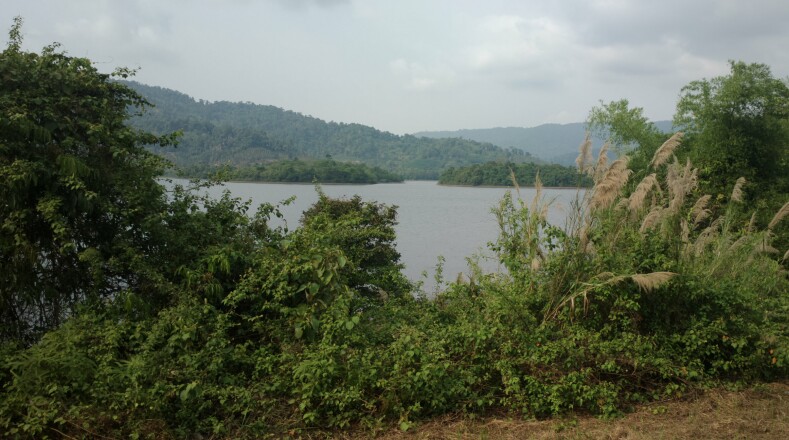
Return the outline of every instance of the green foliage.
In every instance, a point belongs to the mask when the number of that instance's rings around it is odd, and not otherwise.
[[[309,210],[305,211],[301,221],[304,230],[314,233],[328,244],[340,247],[348,261],[348,265],[343,271],[344,279],[348,286],[368,297],[399,295],[410,291],[409,282],[401,273],[403,266],[400,262],[400,255],[395,246],[396,207],[362,201],[358,195],[348,199],[332,199],[319,190],[319,199]]]
[[[478,164],[460,168],[450,168],[441,173],[438,184],[452,185],[489,186],[513,186],[513,175],[517,184],[528,185],[533,185],[538,175],[544,184],[551,187],[564,187],[589,186],[592,181],[585,176],[580,174],[576,169],[559,165],[551,164],[538,165],[533,163],[525,163],[517,164],[510,162],[488,162],[484,164]]]
[[[226,179],[233,180],[268,182],[291,182],[310,183],[316,181],[320,183],[335,183],[368,184],[402,182],[402,178],[377,167],[371,167],[358,163],[338,162],[330,159],[322,160],[282,160],[269,163],[263,163],[252,166],[242,166],[234,167],[229,165],[216,167],[202,165],[194,165],[182,170],[183,174],[203,178],[221,173]]]
[[[700,168],[701,186],[713,195],[727,195],[726,190],[732,187],[738,178],[744,177],[754,186],[748,198],[770,198],[769,194],[789,192],[789,157],[787,146],[789,139],[789,86],[785,80],[774,78],[769,67],[763,64],[749,64],[731,61],[731,74],[706,80],[693,81],[682,89],[674,124],[686,131],[692,159]]]
[[[163,261],[156,224],[165,205],[164,190],[154,179],[166,165],[160,158],[144,149],[142,145],[173,143],[169,136],[158,137],[126,127],[127,108],[146,106],[146,101],[133,91],[97,72],[88,59],[69,57],[57,51],[57,45],[47,46],[40,54],[21,52],[20,19],[11,30],[9,46],[0,54],[0,172],[0,217],[2,224],[0,231],[0,307],[2,318],[0,339],[34,339],[44,331],[56,327],[80,304],[87,301],[98,302],[131,287],[146,296],[144,285],[155,282],[145,272]],[[149,297],[145,300],[157,304],[163,298]]]

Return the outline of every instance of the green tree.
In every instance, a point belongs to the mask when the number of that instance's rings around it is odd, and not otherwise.
[[[10,32],[10,43],[0,55],[0,312],[0,339],[32,340],[43,331],[57,326],[81,304],[87,301],[97,302],[133,289],[155,303],[156,265],[165,261],[158,242],[162,213],[166,212],[166,193],[156,180],[166,162],[142,147],[151,144],[166,145],[175,140],[170,136],[157,137],[126,126],[128,108],[143,108],[147,102],[134,91],[112,80],[113,76],[127,77],[131,72],[121,69],[113,75],[100,74],[88,59],[70,57],[59,51],[57,43],[46,47],[38,54],[21,50],[21,18],[16,18]]]
[[[767,199],[769,194],[789,192],[789,88],[786,80],[774,78],[769,67],[763,64],[749,64],[731,61],[729,75],[694,81],[683,88],[674,120],[676,125],[686,132],[686,142],[689,146],[693,161],[699,166],[700,182],[704,190],[720,197],[728,195],[738,178],[744,177],[752,184],[747,193],[753,198]]]
[[[399,296],[410,290],[408,281],[401,273],[403,266],[400,262],[400,255],[395,246],[396,207],[364,201],[357,195],[349,199],[332,199],[319,190],[319,199],[309,210],[305,211],[301,220],[303,229],[314,232],[325,240],[327,244],[339,247],[348,259],[348,263],[343,272],[348,286],[355,289],[366,296],[374,296],[384,291],[388,295]]]
[[[631,156],[630,167],[635,172],[646,169],[649,161],[657,149],[668,136],[657,128],[643,113],[643,108],[637,107],[631,107],[627,98],[607,103],[601,102],[599,106],[592,108],[586,122],[588,130],[597,136],[607,139],[614,145],[620,154],[626,152]]]

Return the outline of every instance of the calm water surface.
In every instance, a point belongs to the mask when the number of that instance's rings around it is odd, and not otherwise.
[[[500,269],[487,248],[487,243],[495,240],[498,234],[498,226],[491,209],[508,192],[507,188],[490,188],[439,186],[435,181],[409,181],[400,184],[354,185],[324,185],[323,189],[330,197],[351,197],[357,194],[364,200],[398,206],[397,246],[406,267],[405,274],[413,280],[424,280],[426,291],[434,288],[433,276],[439,255],[445,257],[444,276],[449,281],[454,280],[460,272],[467,273],[467,258],[476,255],[482,256],[482,267],[491,272]],[[286,223],[291,229],[296,227],[303,211],[309,208],[318,198],[313,185],[229,182],[224,185],[236,198],[251,199],[254,208],[261,203],[276,203],[295,195],[295,202],[282,208]],[[553,201],[547,219],[554,225],[563,227],[570,202],[575,199],[577,191],[573,189],[543,189],[544,198]],[[534,189],[521,188],[521,197],[530,202],[534,195]],[[207,193],[217,196],[223,191],[223,187],[213,187]],[[422,276],[424,272],[428,273],[427,279]]]

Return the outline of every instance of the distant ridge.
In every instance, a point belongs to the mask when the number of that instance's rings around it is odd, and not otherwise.
[[[207,167],[226,164],[247,166],[286,159],[331,159],[347,162],[359,162],[395,173],[408,179],[437,179],[441,171],[453,167],[459,167],[492,161],[535,162],[535,158],[520,149],[509,150],[488,143],[456,138],[435,139],[408,135],[400,136],[363,125],[329,122],[269,105],[225,101],[213,102],[198,100],[177,91],[133,82],[124,82],[155,105],[142,115],[132,119],[130,123],[138,128],[158,134],[182,131],[177,149],[153,149],[183,168]]]
[[[465,129],[453,131],[427,131],[415,133],[413,135],[431,138],[456,138],[484,142],[488,142],[503,148],[515,148],[527,152],[543,161],[570,166],[574,165],[580,143],[585,139],[585,123],[580,123],[556,124],[545,124],[534,127],[503,127],[480,129]],[[660,130],[670,132],[672,125],[671,121],[656,121],[655,124]]]

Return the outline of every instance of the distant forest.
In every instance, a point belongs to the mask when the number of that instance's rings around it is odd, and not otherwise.
[[[315,160],[284,160],[268,163],[259,163],[251,166],[203,165],[194,165],[183,170],[184,174],[194,177],[211,177],[220,176],[225,179],[234,180],[266,182],[306,182],[368,184],[402,182],[403,178],[393,173],[388,172],[378,167],[372,167],[362,164],[335,161],[331,159]]]
[[[459,168],[451,168],[443,172],[439,179],[439,184],[452,185],[485,186],[513,186],[513,174],[518,185],[531,186],[535,184],[536,177],[539,173],[540,179],[543,185],[551,187],[562,187],[591,186],[592,181],[588,176],[579,174],[576,169],[554,164],[540,165],[529,163],[514,164],[510,163],[488,162],[488,163]]]
[[[574,166],[580,144],[584,139],[587,128],[586,124],[581,122],[565,124],[545,124],[534,127],[502,127],[479,129],[467,129],[452,131],[430,131],[415,133],[416,136],[423,136],[433,138],[456,138],[490,143],[505,148],[512,148],[525,151],[542,161],[569,166]],[[672,121],[654,121],[655,127],[662,132],[667,133],[672,132]],[[608,138],[608,133],[594,133],[600,142]],[[592,152],[596,155],[599,151],[599,147]],[[614,159],[614,153],[609,156]]]
[[[432,139],[407,135],[400,136],[362,125],[330,122],[275,107],[250,103],[212,102],[198,100],[177,91],[144,85],[136,82],[123,83],[136,90],[154,105],[130,122],[136,128],[158,134],[180,131],[179,147],[172,149],[152,149],[183,169],[224,165],[241,166],[286,159],[323,159],[330,156],[336,161],[359,162],[394,173],[408,179],[437,179],[441,171],[451,167],[458,167],[491,161],[507,161],[515,163],[534,162],[534,157],[520,150],[501,148],[492,144],[460,139]]]

